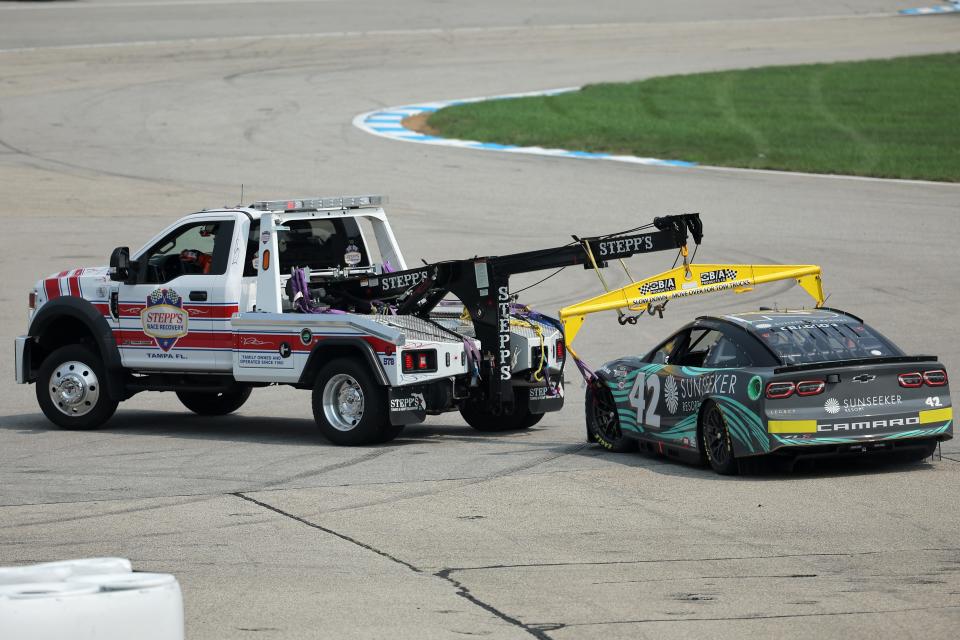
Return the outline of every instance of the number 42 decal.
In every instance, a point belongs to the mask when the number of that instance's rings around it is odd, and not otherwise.
[[[933,407],[940,407],[942,406],[940,398],[941,397],[935,396],[933,397],[927,397],[925,403],[927,405]]]
[[[629,403],[637,412],[637,424],[654,429],[660,429],[660,417],[656,412],[660,396],[660,379],[656,374],[643,375],[637,375],[629,396]]]

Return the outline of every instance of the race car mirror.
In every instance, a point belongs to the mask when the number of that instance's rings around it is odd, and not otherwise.
[[[129,277],[130,273],[130,259],[128,247],[118,247],[113,250],[110,259],[110,279],[113,281],[125,282]]]

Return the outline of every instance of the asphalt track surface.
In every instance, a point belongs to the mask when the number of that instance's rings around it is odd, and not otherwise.
[[[530,2],[327,1],[105,1],[0,4],[0,203],[4,232],[0,302],[0,360],[12,362],[12,338],[25,330],[26,294],[36,279],[63,269],[104,264],[114,245],[138,245],[181,213],[238,201],[243,183],[246,199],[373,192],[391,196],[390,214],[409,262],[530,249],[649,222],[655,214],[701,211],[707,234],[697,260],[821,263],[831,305],[857,312],[912,352],[936,352],[956,375],[960,363],[956,334],[960,187],[764,173],[647,167],[412,145],[369,136],[350,125],[355,114],[384,106],[694,71],[950,51],[960,42],[960,18],[895,18],[911,2],[853,1]],[[454,415],[432,418],[386,446],[350,449],[331,446],[314,431],[306,392],[260,389],[236,416],[209,420],[186,413],[171,394],[141,394],[125,404],[105,429],[86,433],[58,431],[42,418],[30,387],[0,384],[0,565],[97,555],[129,556],[137,568],[175,573],[183,585],[190,638],[439,637],[543,638],[630,637],[953,638],[960,623],[960,444],[945,444],[941,461],[913,465],[837,464],[730,479],[647,455],[611,455],[583,442],[581,387],[573,372],[567,407],[525,434],[479,436]],[[591,363],[642,350],[698,313],[802,302],[798,291],[772,286],[758,293],[674,303],[666,316],[621,329],[609,316],[590,319],[577,345]],[[592,274],[570,269],[524,297],[545,312],[600,290]],[[634,274],[667,269],[673,257],[660,254],[633,261]]]

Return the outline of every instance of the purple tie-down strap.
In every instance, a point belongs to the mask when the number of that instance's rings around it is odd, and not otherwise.
[[[292,270],[291,282],[291,286],[293,293],[293,305],[295,310],[300,313],[317,314],[325,313],[338,314],[342,314],[346,312],[326,307],[322,307],[314,305],[311,300],[305,270],[298,268]]]
[[[462,340],[469,361],[471,361],[474,367],[479,367],[479,363],[481,362],[481,354],[479,350],[472,339],[468,337],[463,337]]]

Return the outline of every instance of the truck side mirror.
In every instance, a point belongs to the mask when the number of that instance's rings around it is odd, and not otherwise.
[[[128,280],[130,275],[130,259],[128,247],[118,247],[113,250],[110,259],[110,280],[115,281],[124,282]]]

